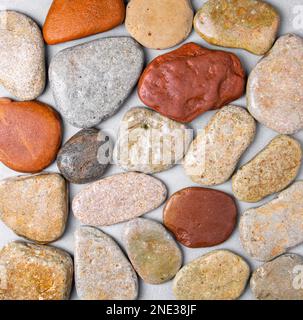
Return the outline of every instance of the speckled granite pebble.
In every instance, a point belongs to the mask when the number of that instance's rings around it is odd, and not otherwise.
[[[82,223],[95,226],[100,226],[111,225],[138,217],[160,206],[165,201],[167,194],[167,190],[164,184],[159,180],[151,176],[142,173],[130,172],[115,175],[102,179],[87,186],[78,193],[74,199],[72,204],[74,214]]]
[[[0,11],[0,83],[14,96],[20,100],[32,100],[38,97],[44,89],[45,85],[45,57],[44,42],[41,31],[36,23],[30,18],[23,14],[13,11]]]
[[[0,300],[65,300],[69,299],[72,284],[73,274],[73,263],[70,255],[66,252],[57,248],[32,244],[18,241],[9,243],[0,250]]]
[[[245,288],[249,277],[250,271],[248,264],[239,256],[229,251],[223,250],[217,250],[206,254],[184,266],[177,274],[173,283],[173,290],[175,295],[178,300],[232,300],[237,299],[241,295]]]
[[[247,253],[254,259],[262,261],[267,261],[287,251],[287,249],[295,246],[303,242],[303,181],[297,181],[288,188],[281,192],[277,198],[258,208],[249,209],[245,213],[241,215],[239,231],[242,245]]]
[[[144,61],[144,54],[142,49],[131,37],[113,37],[100,39],[66,49],[58,53],[52,60],[49,71],[49,76],[55,101],[63,116],[69,123],[77,127],[84,128],[92,127],[117,112],[136,84],[141,73]]]
[[[138,282],[137,277],[129,261],[127,260],[122,251],[112,238],[108,236],[101,231],[92,227],[82,226],[75,231],[75,281],[78,296],[83,300],[131,300],[136,299],[138,292]]]
[[[128,222],[125,226],[123,234],[123,241],[128,255],[135,269],[141,278],[146,282],[152,284],[161,284],[173,278],[180,268],[182,263],[182,253],[172,237],[160,223],[148,219],[138,218]]]

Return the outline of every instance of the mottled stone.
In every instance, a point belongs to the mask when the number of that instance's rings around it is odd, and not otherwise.
[[[174,121],[146,108],[141,108],[133,108],[126,113],[122,121],[117,142],[115,146],[114,155],[115,162],[123,169],[129,171],[137,171],[147,173],[155,173],[169,169],[181,160],[186,152],[192,139],[192,131],[189,127]]]
[[[173,278],[180,268],[182,263],[182,253],[172,237],[160,223],[150,220],[141,218],[137,218],[128,222],[124,228],[123,241],[128,255],[135,269],[141,278],[146,282],[152,284],[161,284]]]
[[[303,39],[293,34],[288,34],[279,38],[269,53],[258,63],[249,76],[247,87],[247,105],[250,112],[260,123],[282,134],[293,134],[303,128]]]
[[[5,246],[0,251],[0,300],[65,300],[69,299],[73,277],[73,264],[72,259],[68,253],[57,248],[27,243],[26,242],[12,242]]]
[[[138,292],[138,282],[136,274],[130,263],[126,258],[122,251],[112,238],[95,228],[83,226],[76,230],[75,235],[75,281],[78,296],[83,300],[131,300],[136,299]]]
[[[174,294],[178,300],[232,300],[237,299],[241,295],[245,288],[250,274],[250,270],[248,264],[239,256],[229,251],[223,250],[216,250],[202,256],[185,265],[177,274],[174,280],[173,287]]]
[[[25,176],[10,178],[0,181],[0,219],[17,234],[21,236],[40,243],[48,243],[56,240],[61,237],[65,229],[68,212],[68,196],[67,185],[64,179],[58,174],[52,174],[44,174]]]
[[[129,95],[136,84],[141,72],[144,61],[144,54],[142,49],[131,37],[114,37],[100,39],[66,49],[58,53],[52,60],[49,71],[49,76],[54,98],[59,109],[66,120],[71,124],[77,127],[84,128],[88,128],[98,124],[102,121],[116,113],[125,100]]]
[[[226,182],[232,175],[241,156],[245,151],[254,139],[256,128],[255,121],[246,110],[240,107],[230,105],[224,107],[213,116],[208,124],[203,130],[199,132],[196,138],[191,145],[184,161],[184,167],[186,174],[190,177],[193,182],[205,185],[217,185]]]
[[[45,63],[45,53],[43,37],[37,24],[32,19],[21,13],[13,11],[0,11],[0,83],[14,96],[20,100],[32,100],[38,97],[44,90],[46,78]]]
[[[250,161],[240,168],[235,174],[232,179],[232,187],[234,194],[239,200],[249,202],[256,202],[271,194],[281,191],[291,183],[296,177],[300,168],[302,156],[301,146],[299,142],[293,138],[285,135],[279,135],[272,140],[265,148]]]
[[[272,46],[275,40],[280,21],[279,15],[273,7],[265,2],[256,0],[211,0],[206,2],[200,10],[195,14],[194,25],[195,31],[205,40],[212,44],[225,47],[242,48],[247,50],[255,54],[262,55],[266,53]]]
[[[151,176],[140,173],[132,172],[127,173],[118,174],[102,179],[87,186],[77,194],[73,201],[73,210],[74,214],[82,223],[94,226],[100,226],[111,225],[138,217],[160,206],[165,201],[167,194],[167,190],[164,184],[159,180]]]
[[[57,162],[58,167],[63,176],[69,181],[76,184],[82,184],[92,182],[101,178],[103,175],[111,160],[112,151],[113,145],[108,135],[97,129],[91,128],[93,129],[83,129],[66,142],[58,153]]]
[[[241,215],[240,226],[240,237],[242,245],[247,253],[256,260],[267,261],[285,252],[290,248],[295,246],[303,242],[303,181],[299,181],[294,183],[288,188],[281,192],[277,198],[260,207],[250,209]]]

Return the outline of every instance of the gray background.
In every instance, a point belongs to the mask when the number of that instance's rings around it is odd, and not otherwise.
[[[42,27],[52,0],[0,0],[0,9],[9,9],[19,11],[26,14],[32,18]],[[291,31],[303,36],[303,16],[301,20],[301,26],[295,23],[295,7],[299,5],[303,6],[303,0],[273,0],[267,1],[275,6],[281,14],[282,22],[279,32],[280,36]],[[214,249],[229,249],[243,256],[250,264],[252,269],[256,268],[259,264],[248,257],[241,247],[237,229],[228,241],[216,247],[200,249],[190,249],[183,247],[184,261],[186,263]],[[195,185],[184,173],[180,165],[155,176],[163,180],[168,187],[170,195],[182,188]],[[123,116],[128,109],[135,106],[142,106],[135,90],[116,115],[103,122],[99,127],[106,131],[115,139],[116,131]],[[168,282],[162,285],[148,285],[140,281],[140,299],[174,299],[172,292],[172,281]],[[47,46],[47,64],[49,65],[51,58],[59,51],[65,48],[94,39],[111,36],[128,35],[123,25],[110,31],[90,37],[54,46]],[[257,136],[254,142],[242,158],[240,164],[246,163],[274,137],[276,133],[258,124]],[[79,224],[70,212],[67,228],[63,237],[53,245],[64,249],[73,254],[73,232]],[[248,73],[261,58],[243,50],[227,49],[237,54],[241,59]],[[0,247],[12,240],[19,238],[0,221]],[[191,127],[197,129],[203,128],[214,113],[209,111],[191,123]],[[121,244],[121,231],[123,224],[102,228]],[[193,31],[185,42],[193,41],[208,48],[218,48],[208,44]],[[53,98],[48,84],[44,94],[37,99],[55,107]],[[239,214],[249,208],[258,206],[274,197],[272,196],[258,203],[251,204],[239,202]],[[64,142],[79,130],[64,122]],[[20,175],[0,164],[0,179]],[[153,58],[173,49],[159,51],[144,49],[148,63]],[[161,221],[163,206],[144,216]],[[70,194],[71,200],[84,186],[70,185]],[[214,188],[231,193],[231,184],[230,181]],[[195,10],[199,9],[206,0],[193,0],[192,3]],[[115,166],[111,166],[107,172],[106,176],[122,171]],[[247,288],[241,299],[254,299],[248,287]],[[303,245],[293,248],[292,252],[303,254]],[[45,171],[53,172],[58,171],[55,163]],[[10,96],[4,89],[0,87],[0,96]],[[245,98],[238,100],[235,104],[245,106]],[[303,131],[294,136],[303,142]],[[72,298],[78,299],[74,288]],[[303,175],[302,167],[298,179],[302,179]]]

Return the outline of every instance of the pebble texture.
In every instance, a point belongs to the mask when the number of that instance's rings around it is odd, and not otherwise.
[[[76,196],[73,201],[73,211],[75,216],[84,224],[95,226],[100,226],[111,225],[138,217],[160,206],[165,201],[167,194],[167,190],[164,184],[159,180],[150,176],[141,173],[131,172],[129,173],[117,174],[95,182],[82,189]]]
[[[145,47],[155,49],[164,49],[172,47],[180,43],[187,38],[192,29],[193,11],[189,0],[177,0],[177,4],[175,0],[130,0],[127,6],[126,19],[125,24],[128,31],[135,39]]]
[[[302,277],[297,277],[298,272],[303,269],[303,257],[295,254],[285,254],[270,262],[264,264],[253,272],[250,284],[251,289],[255,297],[260,300],[303,300],[303,290],[301,282],[296,280],[296,277],[301,279]]]
[[[20,100],[32,100],[38,97],[44,90],[46,78],[45,63],[45,53],[43,37],[37,24],[31,19],[25,15],[14,11],[0,11],[0,84],[15,97]]]
[[[54,241],[61,237],[65,229],[68,212],[68,198],[67,185],[64,179],[58,174],[38,174],[40,175],[21,176],[7,179],[0,181],[0,219],[17,234],[21,236],[40,243],[46,243]]]
[[[75,281],[78,296],[83,300],[135,300],[138,294],[138,282],[136,274],[131,265],[124,255],[122,251],[112,238],[95,228],[83,226],[76,230],[75,235]]]
[[[128,222],[125,226],[123,234],[123,241],[128,255],[132,264],[139,275],[145,282],[152,284],[161,284],[173,278],[180,268],[182,263],[182,253],[172,237],[160,223],[150,220],[141,218],[137,218]]]
[[[141,73],[144,61],[144,54],[142,49],[131,37],[114,37],[100,39],[66,49],[58,53],[52,60],[49,71],[49,76],[52,90],[55,101],[63,116],[68,122],[76,127],[85,128],[93,127],[112,115],[117,112],[136,84]]]
[[[72,284],[73,274],[73,263],[69,254],[62,250],[52,247],[38,245],[22,242],[11,242],[0,250],[0,300],[65,300],[69,299]]]
[[[192,138],[192,131],[186,126],[163,116],[147,108],[133,108],[126,113],[122,121],[120,128],[117,142],[115,146],[114,155],[115,162],[123,169],[129,171],[137,171],[147,173],[154,173],[163,171],[169,169],[181,160],[188,149]]]
[[[244,108],[230,105],[224,107],[213,116],[205,129],[201,130],[191,145],[184,162],[184,167],[186,174],[190,177],[193,182],[205,185],[217,185],[226,182],[232,175],[241,156],[252,142],[255,136],[256,129],[256,125],[254,120]]]
[[[101,131],[93,128],[94,129],[83,129],[66,142],[58,154],[57,160],[57,164],[60,171],[65,178],[72,183],[81,184],[92,182],[101,178],[103,175],[111,160],[113,146],[109,137]]]
[[[295,183],[288,188],[281,192],[277,198],[258,208],[249,209],[241,216],[240,225],[240,237],[242,245],[247,253],[254,259],[262,261],[268,261],[281,254],[286,252],[287,250],[303,242],[303,180]]]
[[[263,55],[272,47],[277,33],[280,21],[279,15],[273,7],[265,2],[253,0],[210,0],[196,13],[194,21],[194,27],[196,32],[205,40],[212,44],[225,47],[242,48],[258,55]]]
[[[250,271],[248,264],[239,256],[229,251],[223,250],[216,250],[204,255],[184,266],[177,274],[173,283],[173,290],[175,295],[178,300],[234,300],[240,297],[246,286],[249,277]]]
[[[281,191],[291,183],[297,176],[301,163],[302,153],[300,143],[296,140],[288,136],[281,135],[276,137],[258,154],[254,158],[239,169],[232,178],[232,187],[234,194],[239,200],[249,202],[256,202],[271,194]]]
[[[292,34],[288,34],[279,38],[269,53],[258,63],[249,76],[247,87],[247,105],[250,112],[259,122],[271,129],[283,134],[293,134],[303,128],[303,39],[296,35]]]

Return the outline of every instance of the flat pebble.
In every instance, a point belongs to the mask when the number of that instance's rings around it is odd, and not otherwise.
[[[62,250],[57,248],[16,241],[8,244],[0,250],[0,300],[68,300],[70,295],[73,278],[73,264],[72,259],[68,253]]]
[[[177,274],[173,283],[173,288],[174,294],[178,300],[234,300],[240,297],[246,286],[250,273],[249,265],[239,256],[229,251],[223,250],[216,250],[202,256],[185,265]]]
[[[111,225],[138,217],[160,206],[165,201],[167,194],[167,190],[164,184],[159,180],[153,177],[140,173],[130,172],[115,175],[102,179],[87,186],[77,194],[73,201],[73,210],[74,214],[82,223],[94,226],[100,226]]]
[[[188,149],[192,138],[192,131],[186,126],[174,121],[146,108],[138,108],[131,108],[125,115],[122,121],[120,128],[117,142],[115,146],[114,155],[115,162],[123,169],[129,171],[137,171],[147,173],[154,173],[163,171],[169,169],[181,160]]]
[[[0,82],[4,87],[8,91],[19,100],[32,100],[38,97],[44,91],[46,79],[45,62],[45,52],[42,34],[38,26],[32,19],[25,15],[14,11],[0,11]]]
[[[288,188],[281,192],[277,198],[260,207],[250,209],[241,215],[240,226],[240,237],[242,245],[247,253],[254,259],[262,261],[268,261],[285,252],[289,249],[303,242],[303,181],[299,181],[294,183]]]
[[[269,53],[258,63],[249,76],[247,87],[247,105],[250,112],[259,122],[271,129],[283,134],[293,134],[303,128],[303,39],[296,35],[290,33],[279,38]]]
[[[195,187],[189,187],[181,190],[175,193],[170,197],[165,206],[163,216],[164,224],[176,237],[179,242],[186,246],[191,248],[206,247],[217,245],[228,239],[235,227],[237,218],[237,209],[234,199],[227,194],[217,190]]]
[[[155,284],[161,284],[173,278],[180,268],[182,263],[182,254],[174,239],[172,237],[160,223],[150,220],[141,218],[137,218],[128,222],[124,228],[123,237],[123,242],[132,264],[139,275],[146,283]]]
[[[244,108],[230,105],[224,107],[213,116],[207,126],[199,132],[196,138],[191,145],[184,162],[184,167],[186,174],[190,177],[193,182],[205,185],[217,185],[226,182],[232,175],[241,156],[252,142],[254,138],[256,130],[256,125],[254,120]]]
[[[66,120],[75,127],[86,128],[92,127],[116,113],[130,93],[136,84],[141,73],[144,61],[144,54],[142,49],[131,37],[114,37],[100,39],[66,49],[58,53],[52,60],[49,71],[49,76],[54,98],[59,109]]]
[[[250,161],[240,168],[235,174],[232,179],[232,189],[237,199],[248,202],[256,202],[271,194],[281,191],[291,183],[296,177],[300,168],[302,156],[301,146],[299,142],[293,138],[283,135],[279,135],[272,140],[265,148]]]
[[[82,226],[75,231],[75,281],[78,296],[83,300],[131,300],[136,299],[138,292],[138,282],[136,274],[130,263],[126,258],[122,251],[112,238],[97,229],[92,227]]]
[[[60,150],[57,157],[57,164],[60,171],[65,178],[69,181],[76,184],[82,184],[92,182],[101,178],[103,175],[111,160],[113,145],[108,135],[97,129],[91,128],[93,129],[84,129],[80,131],[66,142]]]

